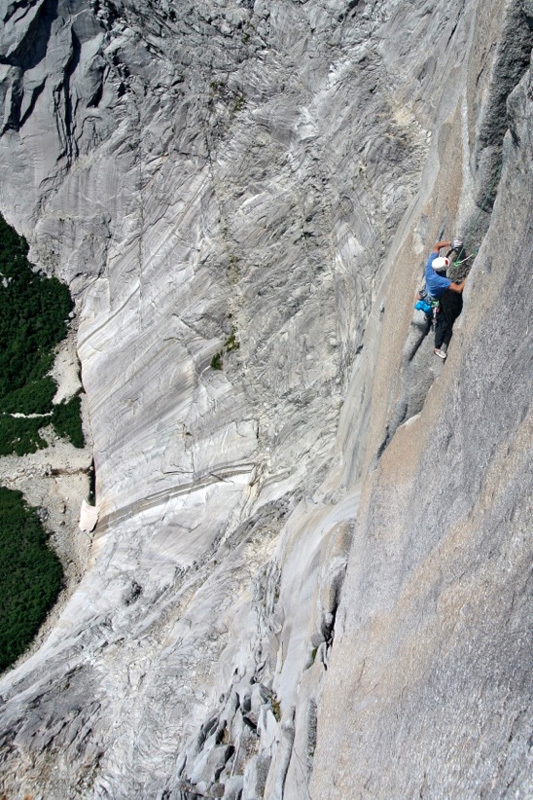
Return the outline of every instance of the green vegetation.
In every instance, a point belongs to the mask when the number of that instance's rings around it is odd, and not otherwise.
[[[226,87],[225,81],[213,79],[209,84],[211,91],[216,94],[222,92]]]
[[[1,405],[2,411],[6,413],[39,414],[46,414],[51,410],[52,400],[55,394],[57,387],[51,376],[46,376],[38,380],[31,381],[21,388],[9,393],[1,398]]]
[[[4,670],[22,654],[35,635],[56,598],[62,583],[62,566],[57,556],[47,545],[48,536],[39,519],[36,510],[25,505],[21,493],[0,487],[0,573],[2,577],[2,613],[0,617],[0,670]]]
[[[225,341],[223,349],[217,352],[212,358],[210,363],[211,369],[222,370],[223,368],[223,358],[224,354],[228,354],[233,351],[239,349],[240,345],[236,338],[236,332],[234,328],[229,336]]]
[[[223,352],[219,350],[212,358],[210,364],[211,368],[217,370],[222,370],[223,366],[222,358]]]
[[[224,346],[226,353],[232,352],[240,347],[240,343],[236,340],[236,332],[233,328],[231,335],[226,339]]]
[[[46,447],[47,443],[40,433],[41,428],[51,424],[60,436],[69,438],[76,448],[84,446],[80,409],[81,401],[79,395],[64,403],[53,405],[52,401],[57,389],[55,382],[48,374],[54,362],[54,349],[66,335],[72,302],[68,288],[55,279],[33,270],[27,259],[27,243],[0,218],[0,387],[0,456],[11,454],[23,455]],[[0,573],[2,577],[0,593],[0,670],[4,670],[22,654],[32,640],[54,602],[61,587],[63,574],[60,561],[47,542],[48,537],[35,510],[26,506],[21,493],[0,487]]]
[[[72,302],[68,288],[55,278],[50,278],[33,270],[27,259],[28,246],[24,238],[20,236],[0,217],[0,341],[3,345],[0,349],[0,455],[30,453],[47,445],[37,431],[47,423],[46,419],[13,417],[9,414],[38,415],[51,415],[50,421],[60,436],[68,436],[76,447],[84,447],[81,423],[79,397],[54,407],[51,403],[57,387],[48,373],[54,362],[54,348],[66,336],[68,316],[72,308]]]
[[[72,444],[76,447],[80,449],[84,447],[84,437],[81,422],[81,400],[79,395],[76,395],[67,402],[54,406],[52,420],[55,429],[59,436],[69,438]]]
[[[233,107],[233,112],[236,113],[240,111],[244,106],[246,101],[244,95],[240,94],[237,94],[235,98],[235,99]]]
[[[66,335],[68,314],[73,306],[68,289],[55,278],[48,278],[33,271],[26,257],[28,249],[27,243],[0,217],[0,340],[4,345],[0,354],[0,398],[35,380],[41,379],[51,368],[53,361],[53,349]]]
[[[14,453],[19,456],[34,452],[39,449],[44,449],[47,445],[46,441],[40,436],[39,431],[43,426],[44,422],[42,417],[34,418],[14,418],[10,416],[0,415],[0,457]]]

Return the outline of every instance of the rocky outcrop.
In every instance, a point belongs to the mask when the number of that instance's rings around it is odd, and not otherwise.
[[[77,301],[79,353],[93,443],[100,514],[88,565],[42,647],[1,680],[1,784],[7,796],[146,798],[499,797],[530,794],[528,759],[528,526],[531,521],[530,341],[527,292],[531,205],[530,3],[500,0],[488,9],[475,0],[446,3],[346,2],[197,3],[42,0],[5,6],[0,58],[4,112],[0,156],[9,167],[0,187],[0,210],[30,240],[32,259],[68,282]],[[428,251],[443,229],[478,250],[448,361],[435,365],[430,338],[413,330],[413,299]]]

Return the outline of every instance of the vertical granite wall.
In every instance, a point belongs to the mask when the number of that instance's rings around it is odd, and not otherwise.
[[[530,2],[499,0],[489,8],[479,2],[295,2],[145,3],[42,0],[23,7],[4,3],[0,62],[4,116],[0,139],[2,213],[29,239],[34,262],[68,281],[77,302],[77,344],[87,402],[101,514],[87,567],[41,648],[1,678],[1,781],[6,796],[123,798],[480,797],[529,796],[530,645],[528,576],[531,480],[531,347],[528,290],[531,241]],[[463,236],[476,256],[447,362],[438,363],[412,312],[427,253],[441,234]]]

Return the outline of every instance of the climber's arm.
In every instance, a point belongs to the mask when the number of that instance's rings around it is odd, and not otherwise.
[[[452,241],[440,241],[435,244],[435,245],[433,249],[433,252],[439,253],[440,249],[444,247],[449,247],[452,245]]]
[[[464,280],[460,283],[458,283],[452,282],[448,288],[453,291],[460,294],[462,293],[466,282],[466,280]]]

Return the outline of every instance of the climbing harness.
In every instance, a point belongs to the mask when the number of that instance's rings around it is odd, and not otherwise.
[[[439,307],[439,300],[434,298],[430,295],[429,295],[425,289],[421,289],[418,293],[418,298],[415,304],[415,309],[423,311],[429,322],[435,322]]]
[[[501,164],[496,171],[495,175],[480,207],[479,212],[469,228],[463,241],[454,242],[455,246],[450,249],[447,255],[448,259],[452,252],[456,251],[456,259],[452,262],[450,272],[458,268],[477,256],[480,248],[476,248],[470,255],[466,256],[467,246],[472,233],[476,227],[497,182],[500,179],[502,168]],[[429,322],[434,323],[437,317],[439,310],[439,300],[433,298],[427,292],[424,285],[417,295],[417,300],[415,304],[415,309],[423,311]],[[439,236],[440,240],[444,234],[444,229],[442,229]]]

